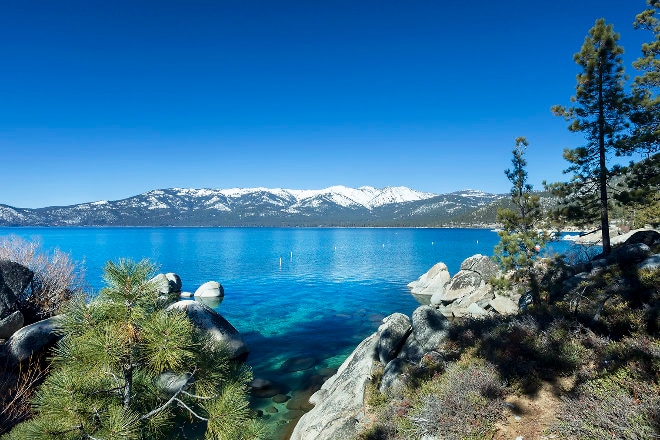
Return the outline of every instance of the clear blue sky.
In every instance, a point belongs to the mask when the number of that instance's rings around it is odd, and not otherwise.
[[[531,144],[527,157],[530,180],[538,190],[542,180],[559,181],[566,165],[561,156],[563,148],[582,144],[582,137],[568,133],[565,121],[551,115],[552,104],[569,104],[578,70],[572,59],[597,18],[604,17],[620,32],[628,66],[639,54],[640,43],[652,37],[631,27],[636,14],[645,8],[645,0],[461,1],[438,0],[300,1],[275,0],[113,1],[3,1],[0,8],[0,203],[26,208],[125,198],[151,189],[174,187],[219,188],[263,186],[314,190],[333,185],[384,187],[402,185],[438,194],[467,188],[506,193],[511,186],[502,171],[509,166],[515,136],[526,136]]]

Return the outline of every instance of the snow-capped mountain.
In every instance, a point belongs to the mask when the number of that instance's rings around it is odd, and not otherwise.
[[[333,186],[319,190],[306,190],[255,188],[209,189],[175,188],[154,190],[132,197],[115,201],[99,201],[68,206],[27,209],[0,205],[0,226],[57,225],[75,226],[90,225],[125,226],[385,226],[400,225],[423,226],[435,224],[442,218],[461,213],[489,204],[502,196],[470,190],[442,195],[421,192],[405,187],[388,187],[380,189],[368,186],[357,188]]]

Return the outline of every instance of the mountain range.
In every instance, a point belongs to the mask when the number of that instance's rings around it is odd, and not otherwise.
[[[333,186],[319,190],[305,190],[254,188],[210,189],[175,188],[154,190],[128,198],[114,201],[99,201],[66,206],[58,206],[32,209],[12,207],[0,204],[0,226],[316,226],[471,226],[470,214],[507,196],[471,190],[442,194],[420,192],[406,187],[394,187],[376,188],[368,186],[353,188],[342,186]]]

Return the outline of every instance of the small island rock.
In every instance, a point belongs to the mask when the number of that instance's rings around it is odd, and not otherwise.
[[[210,281],[203,284],[195,291],[194,295],[196,298],[211,297],[216,298],[220,298],[224,297],[224,290],[221,284],[215,281]]]

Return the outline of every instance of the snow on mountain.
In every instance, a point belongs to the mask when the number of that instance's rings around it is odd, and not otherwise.
[[[15,208],[0,205],[0,225],[126,225],[233,226],[308,226],[331,225],[420,225],[437,224],[442,218],[492,202],[500,196],[473,190],[441,195],[422,192],[400,186],[377,188],[366,186],[354,188],[339,185],[317,190],[305,190],[257,187],[253,188],[206,189],[182,188],[157,189],[131,197],[114,201],[103,200],[75,205],[32,209]]]

